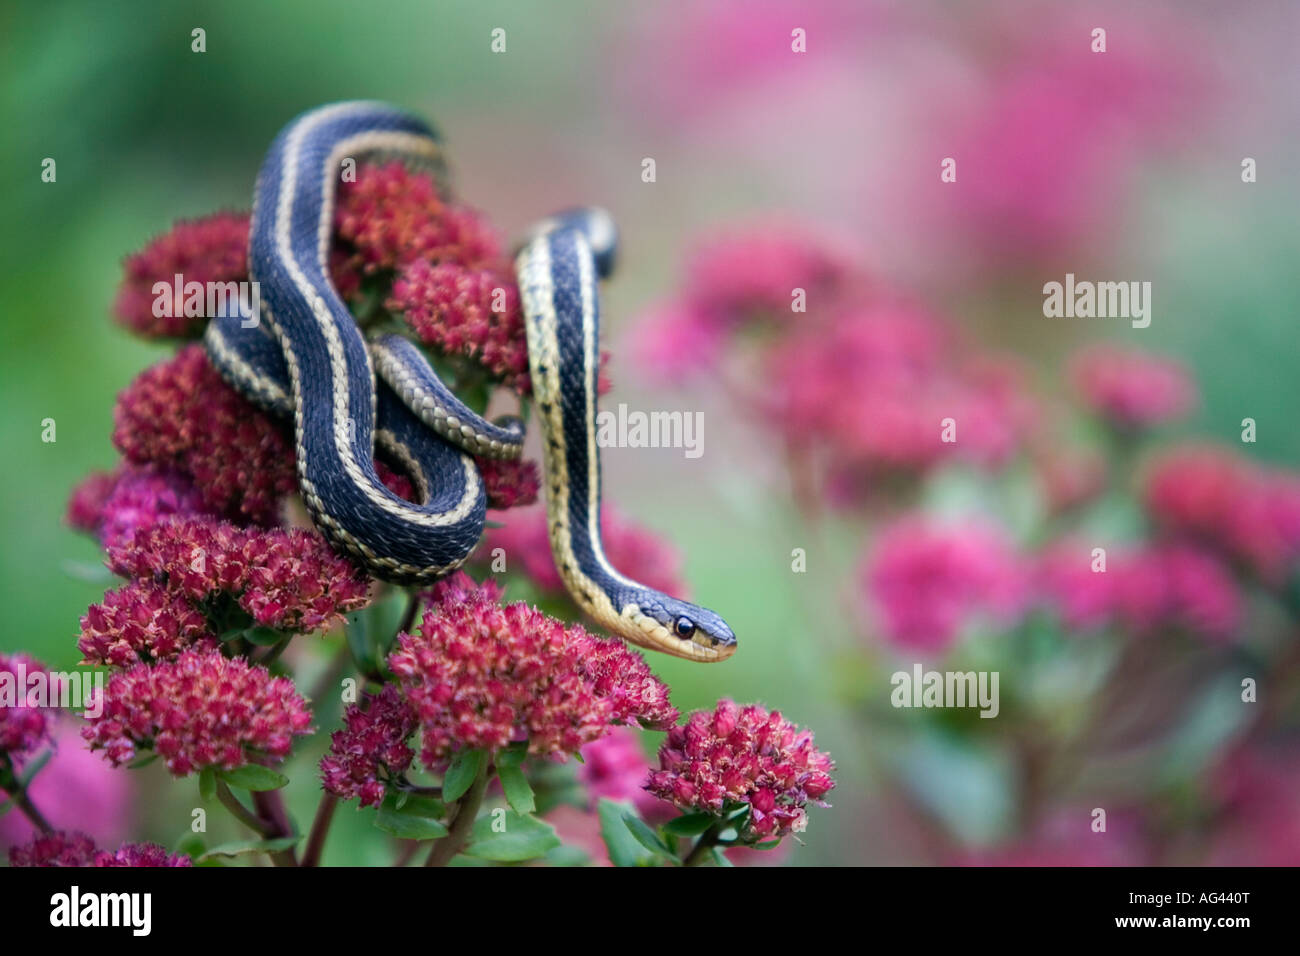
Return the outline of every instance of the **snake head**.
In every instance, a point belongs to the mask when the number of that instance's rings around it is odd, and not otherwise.
[[[736,651],[737,640],[732,630],[722,618],[711,610],[652,591],[646,590],[624,603],[621,616],[625,626],[621,631],[625,638],[637,644],[679,657],[704,662],[724,661]]]

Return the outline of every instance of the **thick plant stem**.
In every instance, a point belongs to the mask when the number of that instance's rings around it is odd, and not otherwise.
[[[4,789],[3,792],[8,794],[14,804],[35,827],[43,833],[52,832],[53,828],[49,822],[31,800],[25,788],[17,785],[13,790]]]
[[[293,828],[289,820],[280,791],[253,791],[254,804],[260,816],[268,822],[268,837],[273,838],[293,836]],[[269,853],[274,866],[299,866],[293,847],[286,849]]]
[[[323,847],[339,801],[333,793],[326,793],[319,804],[306,847],[300,865],[305,867],[318,866],[320,862]]]
[[[435,842],[426,861],[424,866],[445,866],[467,843],[484,796],[491,769],[485,765],[469,789],[457,803],[457,810],[448,835]]]
[[[250,811],[235,795],[224,781],[218,779],[216,786],[216,792],[219,800],[240,822],[260,835],[265,837],[270,835],[268,824]]]
[[[682,865],[688,867],[707,865],[713,861],[712,850],[716,845],[713,836],[712,831],[708,831],[701,837],[683,860]]]

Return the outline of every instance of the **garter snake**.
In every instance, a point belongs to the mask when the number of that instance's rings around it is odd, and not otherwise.
[[[330,280],[328,261],[339,172],[344,159],[393,158],[441,172],[441,145],[432,129],[412,115],[380,103],[348,102],[317,108],[294,119],[274,140],[258,175],[250,233],[249,275],[260,287],[262,307],[256,324],[235,316],[211,320],[204,337],[209,355],[226,380],[262,409],[293,421],[299,489],[315,524],[330,541],[382,579],[403,583],[429,583],[459,567],[475,547],[485,526],[486,493],[472,454],[503,458],[519,456],[525,434],[518,418],[488,422],[463,404],[440,380],[418,347],[395,333],[368,342]],[[606,557],[600,532],[601,482],[595,423],[599,331],[596,281],[611,269],[618,237],[607,214],[586,208],[553,216],[534,229],[515,260],[524,313],[534,397],[542,426],[549,539],[558,570],[571,597],[599,624],[631,643],[697,661],[725,660],[735,649],[735,636],[719,615],[633,581],[615,570]],[[402,465],[415,483],[420,501],[408,502],[385,487],[372,462],[376,445]]]

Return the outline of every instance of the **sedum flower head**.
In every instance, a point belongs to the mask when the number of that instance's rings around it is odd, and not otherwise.
[[[17,867],[188,867],[194,865],[187,855],[171,855],[160,845],[149,843],[126,843],[114,852],[97,849],[91,837],[79,831],[55,831],[38,835],[29,843],[11,848],[9,852],[10,865]]]
[[[472,268],[452,262],[434,264],[419,258],[402,268],[394,282],[386,307],[400,314],[422,343],[448,355],[461,355],[479,363],[504,382],[522,393],[529,391],[527,346],[517,286],[502,272],[491,269]]]
[[[164,581],[169,590],[196,601],[206,600],[221,592],[232,596],[260,625],[294,631],[312,631],[335,621],[342,615],[367,605],[369,580],[354,564],[334,552],[322,536],[311,530],[244,528],[208,519],[176,519],[142,529],[128,543],[109,550],[109,565],[116,573],[129,578]]]
[[[155,282],[165,282],[174,289],[174,275],[181,274],[184,283],[237,282],[248,279],[247,254],[250,219],[248,215],[225,212],[195,220],[179,222],[168,232],[150,242],[145,248],[127,259],[124,277],[114,308],[118,320],[137,334],[149,337],[190,338],[200,335],[207,318],[186,316],[183,298],[172,302],[169,316],[154,315],[155,294],[153,289]]]
[[[45,671],[44,665],[29,656],[20,653],[11,655],[0,654],[0,683],[12,684],[13,704],[0,700],[0,756],[16,759],[22,759],[50,738],[55,713],[50,707],[30,706],[27,701],[28,688],[24,676]]]
[[[334,222],[336,235],[351,253],[351,263],[367,273],[394,268],[416,260],[457,262],[472,267],[495,261],[501,256],[497,235],[479,213],[443,198],[429,173],[411,170],[398,161],[384,164],[364,164],[358,169],[355,181],[341,184]]]
[[[500,510],[531,505],[537,501],[541,481],[537,462],[532,460],[496,460],[488,458],[475,458],[484,483],[488,508]]]
[[[1123,431],[1135,431],[1169,423],[1184,417],[1196,400],[1196,388],[1186,369],[1179,362],[1131,350],[1102,345],[1085,350],[1073,360],[1071,370],[1075,385],[1087,407],[1104,421]]]
[[[749,841],[777,838],[806,828],[806,804],[811,801],[822,805],[822,799],[835,785],[829,774],[835,767],[829,755],[815,748],[811,731],[802,731],[781,716],[758,705],[740,706],[730,700],[721,700],[713,711],[698,711],[670,731],[659,752],[660,769],[651,773],[646,789],[685,811],[721,812],[728,804],[747,803],[751,809],[742,839]]]
[[[289,679],[271,676],[265,668],[225,657],[215,648],[185,650],[174,658],[151,665],[141,664],[112,676],[102,694],[102,713],[91,719],[81,733],[92,749],[101,750],[115,766],[132,761],[139,749],[157,752],[173,775],[180,777],[210,766],[231,769],[268,758],[279,760],[288,755],[294,736],[310,733],[311,713]]]
[[[344,799],[359,797],[362,806],[379,805],[385,795],[385,778],[402,773],[410,766],[414,753],[408,742],[417,725],[416,713],[395,685],[387,684],[379,694],[368,697],[364,703],[350,705],[344,716],[344,729],[332,732],[330,749],[320,762],[324,790]]]
[[[877,611],[882,634],[893,646],[936,653],[947,649],[971,623],[986,617],[1002,623],[1012,622],[1024,609],[1028,574],[1003,534],[993,528],[977,525],[962,527],[943,527],[917,517],[906,517],[885,529],[860,572],[860,580],[872,606]]]
[[[423,738],[422,760],[433,770],[460,749],[479,748],[495,751],[527,738],[531,754],[561,757],[576,752],[617,724],[642,724],[663,728],[677,717],[665,686],[653,676],[643,659],[620,643],[595,638],[577,625],[567,626],[524,604],[499,605],[495,586],[478,587],[462,574],[436,586],[433,601],[416,634],[401,634],[388,663],[418,716]]]
[[[114,445],[134,464],[155,466],[179,472],[191,481],[205,509],[238,521],[265,524],[277,523],[281,501],[297,489],[293,448],[281,428],[223,381],[199,345],[188,345],[171,358],[146,370],[119,395],[115,411]]]

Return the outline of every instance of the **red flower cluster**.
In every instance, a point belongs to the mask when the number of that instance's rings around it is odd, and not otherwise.
[[[475,458],[484,483],[488,508],[502,510],[534,504],[537,500],[541,481],[537,462],[530,460],[504,460],[485,458]]]
[[[0,683],[12,684],[13,704],[0,701],[0,755],[19,760],[49,739],[54,712],[49,707],[29,706],[27,700],[28,689],[25,676],[45,671],[44,665],[25,654],[0,655]]]
[[[416,634],[401,634],[388,663],[417,713],[423,735],[422,761],[431,769],[440,768],[455,751],[468,748],[498,749],[527,738],[531,754],[557,756],[575,753],[616,724],[639,723],[662,728],[677,718],[666,687],[654,677],[642,658],[621,644],[593,637],[578,626],[567,626],[522,603],[500,606],[495,586],[476,587],[461,574],[433,590],[433,602]]]
[[[815,748],[811,731],[802,731],[781,716],[758,705],[739,706],[731,700],[721,700],[713,712],[696,711],[685,724],[673,727],[659,751],[660,770],[651,773],[646,789],[685,811],[721,812],[729,803],[748,803],[751,810],[743,837],[748,841],[771,839],[806,829],[806,802],[822,803],[822,799],[835,785],[829,774],[835,767],[829,755]]]
[[[495,263],[500,257],[500,246],[494,231],[477,212],[442,198],[430,174],[408,170],[400,161],[381,165],[367,164],[358,168],[355,182],[342,182],[339,192],[334,221],[336,235],[352,251],[351,262],[366,273],[392,269],[418,260],[458,263],[470,268]]]
[[[229,595],[257,624],[291,632],[308,632],[328,625],[368,603],[370,581],[356,566],[330,549],[324,538],[314,531],[243,528],[209,519],[174,519],[138,530],[128,542],[109,549],[109,568],[134,582],[106,595],[105,603],[92,606],[82,621],[81,649],[89,660],[128,667],[144,651],[157,660],[202,636],[207,629],[201,609],[217,595]]]
[[[28,844],[9,849],[9,865],[17,867],[188,867],[194,865],[187,855],[171,855],[160,845],[149,843],[126,843],[114,852],[97,849],[91,837],[78,831],[55,831],[38,835]]]
[[[332,732],[330,749],[320,762],[324,790],[344,799],[359,797],[361,806],[379,805],[385,796],[385,779],[394,774],[402,773],[409,767],[414,755],[408,741],[417,726],[417,715],[395,685],[389,684],[378,694],[368,697],[363,704],[351,704],[344,716],[345,729]]]
[[[201,334],[206,321],[204,317],[186,317],[183,299],[171,302],[170,316],[159,317],[154,314],[154,284],[162,281],[173,287],[175,275],[182,274],[184,283],[236,282],[248,279],[247,254],[250,218],[247,214],[219,213],[197,220],[179,222],[167,233],[153,240],[142,250],[126,259],[124,278],[115,303],[115,312],[119,321],[138,334],[149,337],[191,338]]]
[[[470,268],[451,262],[432,264],[425,260],[417,260],[404,267],[395,280],[386,306],[401,315],[422,343],[448,355],[462,355],[481,364],[504,383],[525,395],[530,392],[527,348],[517,287],[504,271]]]
[[[1178,420],[1188,412],[1196,400],[1196,388],[1185,368],[1176,361],[1107,345],[1100,345],[1087,349],[1075,357],[1071,365],[1072,377],[1085,405],[1093,412],[1116,428],[1127,431],[1141,430]]]
[[[1274,586],[1279,585],[1294,568],[1300,556],[1300,475],[1267,469],[1215,446],[1182,446],[1160,456],[1149,469],[1143,494],[1146,509],[1158,525],[1168,532],[1204,542]]]
[[[192,481],[205,509],[235,520],[265,524],[277,524],[281,500],[297,490],[293,448],[282,430],[265,415],[224,382],[198,344],[180,349],[176,356],[146,370],[119,395],[115,413],[114,444],[130,462],[177,470]]]
[[[606,554],[612,564],[633,579],[669,594],[687,596],[688,589],[682,577],[680,555],[668,544],[649,530],[624,517],[616,507],[606,503],[601,516],[602,533]],[[501,527],[489,528],[479,552],[480,558],[499,548],[504,550],[508,566],[519,566],[537,587],[550,594],[562,594],[565,589],[551,555],[545,509],[537,508],[509,516]]]
[[[101,749],[115,766],[132,761],[138,749],[151,750],[159,755],[173,775],[180,777],[210,766],[231,769],[268,757],[282,760],[290,751],[293,736],[310,733],[311,714],[289,679],[274,676],[244,660],[226,658],[215,648],[183,651],[173,659],[151,665],[141,664],[112,676],[102,694],[102,713],[89,719],[81,734],[93,750]]]

